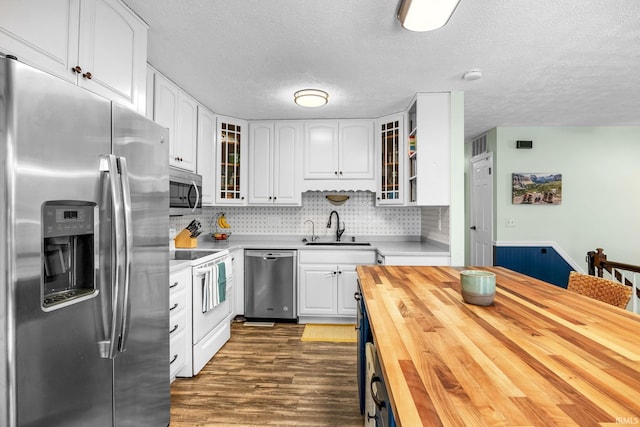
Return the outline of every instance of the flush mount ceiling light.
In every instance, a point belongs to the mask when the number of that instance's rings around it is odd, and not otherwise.
[[[435,30],[443,26],[447,23],[458,4],[460,0],[402,0],[397,16],[403,27],[408,30],[418,32]]]
[[[298,91],[294,93],[294,102],[299,105],[305,107],[319,107],[327,104],[328,100],[328,93],[324,91],[316,89],[304,89]]]

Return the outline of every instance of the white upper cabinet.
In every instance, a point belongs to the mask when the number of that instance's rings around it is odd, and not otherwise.
[[[375,169],[374,160],[375,144],[373,136],[373,120],[341,120],[337,121],[305,121],[303,190],[364,190],[375,191]]]
[[[174,144],[175,154],[181,160],[173,165],[179,167],[195,172],[196,170],[197,140],[197,111],[198,105],[197,101],[181,90],[178,95],[176,139]]]
[[[377,184],[376,197],[376,204],[380,206],[383,205],[403,205],[405,200],[404,196],[406,183],[405,174],[405,150],[404,123],[405,113],[397,113],[380,118],[376,122],[377,141],[376,152]]]
[[[247,199],[247,149],[246,137],[248,122],[230,117],[218,116],[217,124],[216,153],[218,168],[216,175],[216,188],[215,203],[222,205],[247,205]]]
[[[0,50],[16,56],[19,60],[79,85],[141,113],[145,113],[146,85],[147,25],[118,0],[3,0],[0,14]]]
[[[215,198],[215,166],[216,128],[216,116],[211,112],[205,108],[199,105],[198,110],[197,164],[197,173],[202,176],[202,201],[203,205],[210,206],[214,204]]]
[[[313,121],[304,123],[305,132],[304,145],[304,179],[337,179],[338,175],[339,152],[338,145],[338,121]]]
[[[298,183],[299,179],[299,158],[302,129],[302,124],[298,122],[254,122],[250,123],[249,160],[249,204],[272,205],[301,205],[301,194]]]
[[[302,130],[302,123],[298,122],[285,122],[275,122],[275,143],[273,155],[273,190],[276,204],[301,205],[301,191],[299,185],[301,178]]]
[[[274,126],[272,122],[263,123],[261,122],[250,122],[249,158],[249,204],[273,204],[273,183],[272,168],[273,166],[272,155],[274,144],[273,140],[274,136]]]
[[[170,147],[169,158],[169,165],[194,172],[196,171],[197,130],[197,102],[160,73],[156,73],[154,85],[154,121],[164,127],[169,128]]]
[[[408,201],[409,205],[426,206],[445,206],[450,204],[451,196],[451,138],[452,120],[460,120],[452,112],[451,93],[418,93],[408,112],[409,130],[407,142],[408,150],[408,182],[409,186]]]
[[[339,131],[340,135],[339,144],[339,161],[338,174],[340,179],[374,179],[375,174],[374,159],[373,121],[369,120],[341,120],[339,123]]]

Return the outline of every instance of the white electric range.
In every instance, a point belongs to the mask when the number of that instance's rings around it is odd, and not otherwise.
[[[215,250],[193,249],[177,249],[170,254],[170,260],[190,261],[192,281],[188,294],[191,301],[191,322],[187,322],[187,335],[191,337],[189,348],[191,357],[187,357],[185,365],[177,374],[178,377],[191,377],[196,375],[230,338],[230,324],[233,318],[233,286],[232,263],[229,251],[225,249]]]

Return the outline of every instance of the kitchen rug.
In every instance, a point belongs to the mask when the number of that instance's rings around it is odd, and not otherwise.
[[[354,324],[306,324],[300,341],[341,342],[356,342],[357,338],[356,330]]]

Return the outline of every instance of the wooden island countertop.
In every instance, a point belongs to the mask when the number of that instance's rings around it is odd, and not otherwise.
[[[459,274],[462,268],[444,267],[359,266],[357,270],[374,339],[396,422],[400,426],[573,426],[640,425],[640,316],[503,268],[483,267],[476,268],[497,273],[497,290],[494,304],[487,307],[464,304],[460,293]]]

